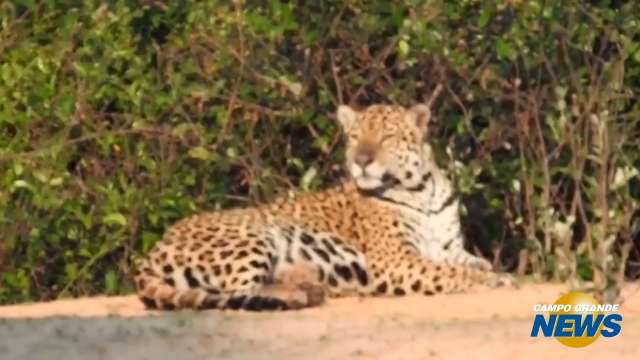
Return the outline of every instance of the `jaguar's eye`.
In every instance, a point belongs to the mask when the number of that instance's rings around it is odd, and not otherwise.
[[[385,134],[387,135],[383,135],[383,137],[381,139],[381,143],[383,143],[387,142],[393,138],[393,135],[391,134]]]

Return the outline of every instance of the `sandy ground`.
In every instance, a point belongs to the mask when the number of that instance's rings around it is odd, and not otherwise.
[[[0,307],[0,360],[73,359],[93,360],[104,359],[404,359],[556,359],[640,359],[640,284],[628,284],[623,291],[622,313],[624,317],[621,336],[609,339],[600,338],[594,344],[582,349],[566,348],[554,339],[530,338],[532,322],[532,305],[536,303],[553,303],[559,295],[567,291],[565,286],[548,284],[526,285],[518,289],[485,290],[469,294],[400,298],[336,299],[321,307],[299,311],[272,313],[225,312],[215,311],[193,312],[189,311],[160,313],[145,311],[135,297],[97,297],[24,305]]]

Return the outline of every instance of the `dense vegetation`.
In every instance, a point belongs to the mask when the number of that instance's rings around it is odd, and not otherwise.
[[[325,187],[341,178],[342,142],[332,116],[337,104],[397,103],[407,105],[428,98],[438,83],[445,89],[433,108],[437,116],[429,132],[442,166],[451,170],[464,198],[464,226],[473,249],[494,260],[497,267],[542,279],[572,280],[603,293],[618,286],[624,276],[636,278],[639,270],[640,128],[640,6],[637,1],[448,0],[362,1],[200,1],[122,0],[118,1],[16,0],[0,3],[0,303],[99,293],[118,293],[131,291],[130,276],[133,260],[152,246],[169,224],[196,211],[261,202],[289,191],[306,191]]]

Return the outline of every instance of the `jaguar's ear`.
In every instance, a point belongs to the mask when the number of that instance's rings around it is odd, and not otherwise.
[[[421,130],[426,131],[429,122],[431,118],[431,112],[428,106],[424,104],[417,104],[412,107],[408,110],[406,115],[408,119],[416,124]]]
[[[344,131],[348,131],[355,122],[357,117],[356,111],[348,105],[340,105],[337,110],[337,118],[341,125]]]

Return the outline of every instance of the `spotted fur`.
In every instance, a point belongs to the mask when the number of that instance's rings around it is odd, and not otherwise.
[[[263,206],[199,214],[181,221],[172,226],[138,267],[135,280],[138,295],[148,307],[165,309],[180,308],[207,308],[265,310],[292,309],[318,305],[324,301],[325,296],[431,294],[464,291],[476,285],[496,285],[508,282],[508,277],[491,272],[486,261],[465,252],[462,245],[457,207],[451,185],[432,160],[429,147],[424,142],[430,111],[424,104],[409,108],[375,105],[359,112],[342,105],[336,115],[347,137],[347,166],[354,180],[325,191],[298,195],[293,199],[282,199]]]

